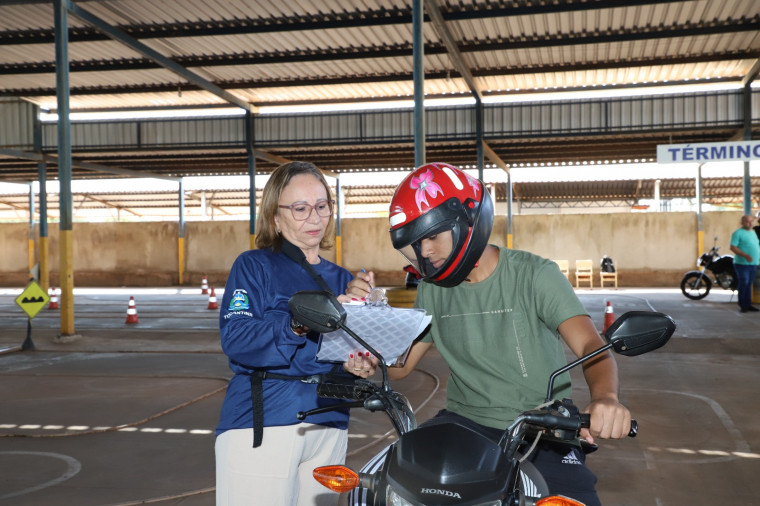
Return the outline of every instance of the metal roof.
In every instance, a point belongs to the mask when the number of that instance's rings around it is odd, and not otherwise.
[[[539,92],[556,89],[576,90],[754,79],[760,52],[760,2],[753,0],[513,0],[426,0],[424,71],[426,97],[468,96],[472,91],[456,63],[459,56],[481,95]],[[256,106],[398,99],[413,96],[411,2],[399,0],[162,0],[78,0],[73,4],[238,98]],[[225,100],[199,87],[70,13],[69,19],[71,111],[223,105]],[[0,97],[17,97],[54,111],[56,105],[53,1],[11,0],[0,4]],[[554,136],[532,139],[489,139],[489,145],[502,158],[549,163],[564,158],[652,158],[656,143],[724,141],[737,131],[718,129],[583,138]],[[246,173],[245,152],[238,149],[227,152],[175,151],[134,154],[98,153],[90,162],[160,171],[169,164],[176,175],[195,174],[197,166],[216,167],[225,173]],[[292,159],[307,159],[321,166],[403,168],[413,165],[413,145],[330,147],[283,146],[277,155]],[[474,163],[475,150],[471,143],[429,143],[428,158],[461,164]],[[447,50],[443,29],[451,33],[459,55]],[[428,14],[437,5],[444,25]],[[262,161],[260,170],[269,170],[275,164]]]
[[[283,1],[215,0],[133,0],[77,1],[76,5],[246,101],[259,105],[292,102],[393,98],[412,95],[412,11],[410,2],[395,0],[338,1],[322,0]],[[629,1],[598,0],[530,1],[436,1],[442,16],[479,88],[486,94],[504,90],[517,90],[744,78],[760,54],[760,3],[753,0]],[[75,15],[69,15],[71,110],[220,104],[219,98],[196,87],[120,42],[114,41]],[[55,78],[53,1],[10,1],[0,7],[0,76],[0,95],[23,97],[49,110],[55,108]],[[426,95],[470,93],[456,69],[434,23],[424,25]]]

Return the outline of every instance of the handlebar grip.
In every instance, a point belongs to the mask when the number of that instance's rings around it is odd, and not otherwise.
[[[561,430],[576,431],[580,429],[582,421],[581,421],[580,417],[568,417],[546,413],[525,414],[524,416],[528,423],[553,430],[557,429]]]
[[[590,428],[590,414],[586,413],[580,413],[581,425],[582,428]],[[632,419],[631,422],[630,430],[627,436],[633,438],[637,436],[638,430],[638,422],[634,419]]]
[[[367,397],[367,392],[362,388],[353,380],[348,380],[341,382],[332,381],[324,382],[320,382],[317,386],[317,393],[319,397],[328,398],[354,400],[362,400]]]

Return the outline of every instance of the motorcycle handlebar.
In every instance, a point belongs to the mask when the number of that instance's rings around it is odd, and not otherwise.
[[[590,428],[590,414],[586,413],[581,413],[577,417],[567,417],[554,415],[545,413],[539,414],[530,414],[525,417],[527,423],[551,429],[556,429],[577,431],[581,428]],[[637,436],[638,430],[638,423],[635,419],[631,419],[631,427],[627,436],[632,438]]]
[[[633,419],[632,418],[629,432],[627,435],[627,437],[633,438],[637,436],[638,430],[638,424],[637,420]],[[581,428],[590,428],[590,414],[586,413],[581,413]]]

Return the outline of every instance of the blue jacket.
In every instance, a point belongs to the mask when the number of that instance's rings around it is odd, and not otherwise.
[[[313,331],[306,336],[296,336],[290,329],[290,313],[287,301],[295,292],[305,290],[320,290],[319,286],[303,268],[285,255],[265,249],[246,251],[237,258],[227,279],[220,312],[220,329],[222,349],[229,358],[229,365],[234,374],[229,384],[216,431],[217,435],[231,429],[252,428],[253,422],[250,377],[253,370],[263,370],[289,376],[305,376],[329,372],[335,368],[335,363],[320,363],[315,360],[320,335]],[[280,426],[301,423],[296,417],[297,412],[337,402],[316,397],[316,384],[308,384],[300,381],[265,379],[263,383],[264,426]],[[313,266],[336,294],[344,294],[347,284],[353,277],[348,271],[322,258],[320,264]],[[348,410],[339,410],[311,416],[305,422],[344,429],[348,426]]]

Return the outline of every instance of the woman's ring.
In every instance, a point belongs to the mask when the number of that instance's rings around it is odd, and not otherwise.
[[[356,368],[355,366],[354,371],[360,371],[363,369],[361,368]]]

